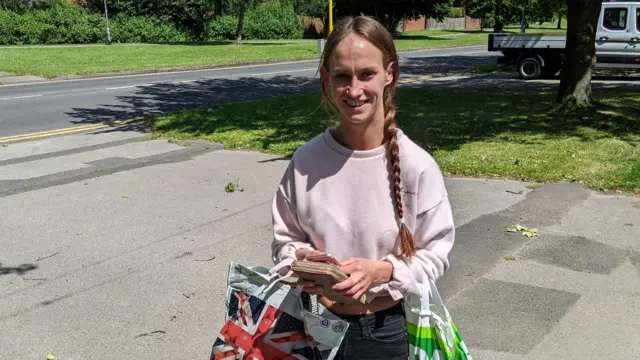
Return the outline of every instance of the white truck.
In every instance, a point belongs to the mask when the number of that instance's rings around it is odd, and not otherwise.
[[[640,70],[640,1],[630,1],[626,2],[603,2],[599,18],[596,37],[596,68],[619,70]],[[515,68],[520,77],[527,80],[553,76],[561,69],[565,51],[566,35],[562,33],[533,33],[529,34],[513,33],[498,33],[489,35],[488,51],[502,52],[503,56],[499,61],[515,64]]]

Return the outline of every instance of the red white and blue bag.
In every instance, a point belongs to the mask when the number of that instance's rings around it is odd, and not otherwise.
[[[261,267],[247,267],[231,262],[229,268],[227,287],[227,320],[214,342],[210,360],[248,359],[253,360],[291,359],[310,360],[333,360],[348,329],[348,324],[320,306],[317,313],[304,309],[301,299],[302,288],[292,287],[281,279],[279,275],[270,273],[268,269]]]

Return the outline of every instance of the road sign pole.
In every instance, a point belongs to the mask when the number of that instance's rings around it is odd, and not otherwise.
[[[108,44],[112,43],[111,42],[110,33],[109,21],[108,17],[107,4],[107,0],[104,0],[104,5],[106,24],[106,28]]]
[[[328,1],[329,5],[329,33],[330,35],[333,30],[333,0],[330,0]]]

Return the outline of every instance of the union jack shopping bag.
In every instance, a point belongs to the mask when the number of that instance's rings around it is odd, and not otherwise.
[[[248,359],[253,360],[291,359],[312,360],[332,360],[336,353],[346,333],[349,324],[322,308],[316,314],[304,309],[301,300],[301,288],[295,288],[282,281],[277,274],[270,274],[268,269],[260,267],[246,267],[232,262],[229,267],[227,294],[227,320],[214,342],[210,360]]]
[[[471,356],[439,294],[438,290],[434,281],[429,279],[429,288],[424,289],[422,294],[418,296],[412,294],[407,296],[403,303],[407,320],[410,360],[472,360]]]

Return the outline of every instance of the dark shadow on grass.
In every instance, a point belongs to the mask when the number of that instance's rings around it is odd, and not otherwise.
[[[553,108],[557,88],[557,84],[522,83],[514,84],[499,78],[488,76],[427,85],[431,89],[405,93],[399,108],[398,116],[402,119],[407,133],[417,135],[417,141],[431,152],[438,149],[455,150],[467,143],[480,141],[513,142],[513,136],[526,133],[544,135],[541,139],[575,137],[586,142],[602,138],[618,138],[632,143],[640,134],[640,102],[637,95],[640,88],[636,86],[594,84],[595,97],[601,100],[597,107],[597,112],[564,115]],[[542,141],[534,139],[526,140],[532,145]],[[424,87],[413,83],[410,87]],[[451,91],[442,92],[443,88]],[[598,130],[593,132],[584,129]]]

